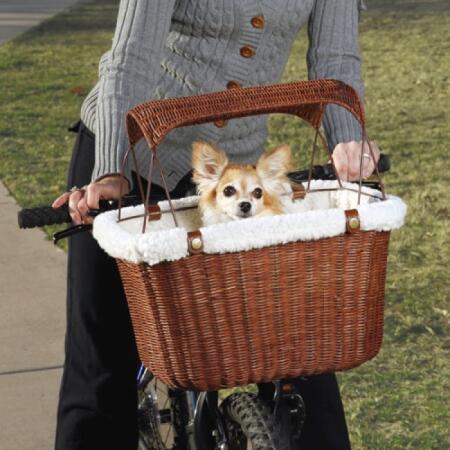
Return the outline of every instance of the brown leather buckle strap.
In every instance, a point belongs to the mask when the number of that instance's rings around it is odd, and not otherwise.
[[[346,230],[347,232],[352,234],[360,230],[360,221],[358,212],[355,208],[350,210],[346,210],[345,212],[346,220]]]
[[[304,199],[306,192],[305,187],[301,184],[293,184],[291,185],[292,189],[292,199],[295,200],[300,199]]]
[[[190,255],[193,255],[198,254],[203,252],[203,241],[201,233],[199,230],[194,230],[196,231],[191,231],[187,233],[188,245],[188,250]]]
[[[157,205],[148,205],[148,220],[152,221],[159,220],[160,220],[162,215],[160,207]]]

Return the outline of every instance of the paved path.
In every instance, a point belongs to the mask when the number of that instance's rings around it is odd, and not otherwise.
[[[77,2],[77,0],[0,0],[0,44],[8,40],[13,38],[33,26],[61,11],[65,8]]]
[[[65,326],[65,279],[66,255],[47,240],[40,230],[19,230],[17,223],[17,212],[19,208],[0,182],[0,282],[0,450],[46,450],[52,448],[55,424],[56,405],[63,360],[63,346]]]
[[[0,181],[0,392],[0,450],[48,450],[53,448],[57,398],[62,370],[65,320],[66,255],[47,240],[40,230],[20,230],[17,225],[17,213],[19,207]],[[76,2],[76,0],[0,0],[0,43],[13,38],[22,32]]]

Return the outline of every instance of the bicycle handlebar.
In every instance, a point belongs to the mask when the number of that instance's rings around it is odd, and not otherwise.
[[[71,222],[71,218],[69,212],[67,203],[59,208],[53,208],[50,206],[46,206],[31,208],[25,208],[18,212],[18,223],[20,228],[24,229]],[[312,179],[316,179],[331,180],[336,178],[333,168],[331,164],[315,165],[312,169]],[[118,201],[112,200],[101,200],[99,206],[99,210],[90,210],[89,214],[94,217],[100,213],[118,208]],[[295,183],[301,183],[307,181],[309,177],[309,169],[287,173],[288,177]],[[390,159],[386,154],[381,154],[377,166],[380,173],[387,172],[390,168]],[[123,198],[122,206],[134,206],[142,203],[141,197],[128,195]],[[375,187],[373,182],[363,181],[363,184]]]

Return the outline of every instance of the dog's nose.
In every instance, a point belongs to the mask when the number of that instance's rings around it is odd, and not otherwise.
[[[240,210],[244,213],[246,213],[250,211],[251,207],[251,203],[249,202],[242,202],[239,204]]]

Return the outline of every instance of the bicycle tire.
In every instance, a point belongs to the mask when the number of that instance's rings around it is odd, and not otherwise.
[[[139,434],[139,450],[186,450],[188,447],[188,441],[187,426],[189,422],[189,409],[185,391],[177,391],[167,390],[168,400],[170,407],[170,416],[171,430],[167,430],[167,426],[162,425],[161,420],[159,415],[161,411],[156,391],[155,383],[163,384],[152,377],[146,385],[139,392],[138,420]],[[167,439],[167,432],[172,433],[172,438]]]
[[[249,443],[252,445],[253,450],[289,450],[289,445],[282,435],[280,429],[267,405],[259,398],[254,394],[246,392],[240,392],[229,395],[220,405],[220,409],[224,419],[227,433],[229,450],[246,450]]]

